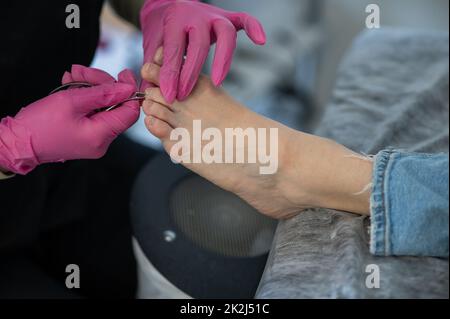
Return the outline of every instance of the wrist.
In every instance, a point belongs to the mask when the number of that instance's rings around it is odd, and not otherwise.
[[[0,169],[5,172],[9,172],[24,175],[33,170],[39,163],[32,146],[31,141],[31,133],[14,119],[10,117],[8,117],[1,120],[0,125]]]

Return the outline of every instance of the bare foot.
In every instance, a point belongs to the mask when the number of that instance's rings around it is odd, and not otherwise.
[[[372,163],[357,156],[351,151],[331,141],[296,131],[255,113],[235,101],[221,89],[215,87],[208,77],[202,76],[191,96],[185,101],[168,104],[157,87],[147,90],[147,100],[142,104],[146,116],[145,123],[150,132],[161,140],[166,151],[170,154],[179,141],[173,138],[177,129],[184,129],[190,133],[191,139],[194,134],[194,121],[201,120],[202,129],[215,128],[222,133],[222,145],[226,143],[226,130],[231,128],[252,129],[266,129],[266,133],[273,129],[277,129],[277,168],[273,174],[261,174],[261,162],[251,163],[236,163],[236,154],[233,163],[194,163],[192,150],[187,156],[188,160],[181,164],[221,187],[238,195],[259,211],[274,218],[288,218],[309,207],[324,207],[349,211],[362,214],[368,214],[370,192],[360,192],[370,183]],[[158,86],[160,66],[154,64],[149,64],[143,67],[142,74],[146,80]],[[273,147],[267,137],[265,145],[259,144],[255,148],[265,147],[266,151]],[[201,140],[202,149],[209,141]],[[252,147],[247,145],[243,148]]]

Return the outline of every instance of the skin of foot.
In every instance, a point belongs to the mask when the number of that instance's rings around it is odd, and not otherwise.
[[[143,110],[146,115],[145,124],[150,132],[161,140],[165,149],[169,154],[176,141],[170,139],[171,131],[177,128],[184,128],[192,133],[194,120],[201,120],[204,128],[211,127],[218,128],[222,133],[227,128],[278,128],[278,171],[271,175],[260,175],[260,164],[221,164],[217,163],[207,164],[182,163],[184,166],[226,190],[236,194],[262,213],[276,219],[284,219],[292,217],[308,208],[327,208],[346,211],[364,215],[369,215],[370,186],[373,165],[372,161],[330,140],[297,131],[257,114],[237,102],[223,90],[214,86],[211,80],[205,76],[201,76],[192,94],[184,102],[176,101],[171,104],[167,103],[158,88],[161,57],[161,51],[157,52],[155,63],[145,64],[141,71],[143,78],[156,86],[146,90],[147,98],[143,103]]]

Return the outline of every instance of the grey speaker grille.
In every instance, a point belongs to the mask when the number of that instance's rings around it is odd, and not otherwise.
[[[237,196],[223,190],[211,183],[197,176],[192,176],[180,182],[171,193],[169,205],[170,216],[179,229],[193,242],[204,249],[227,256],[240,257],[251,257],[261,255],[269,251],[277,222],[259,213]]]

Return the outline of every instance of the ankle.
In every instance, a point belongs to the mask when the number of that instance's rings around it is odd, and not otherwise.
[[[310,147],[309,137],[307,134],[289,129],[286,135],[281,137],[279,149],[280,154],[279,165],[279,170],[276,177],[276,188],[279,194],[284,198],[286,203],[290,205],[289,210],[295,210],[300,211],[314,206],[316,194],[308,186],[312,184],[309,182],[311,169],[308,157],[311,152],[308,150]]]
[[[327,208],[365,214],[369,214],[369,206],[370,190],[361,193],[371,181],[372,163],[369,159],[364,159],[336,142],[320,137],[293,131],[287,140],[288,145],[280,145],[285,151],[280,154],[280,174],[277,185],[280,192],[292,206],[292,209]]]

